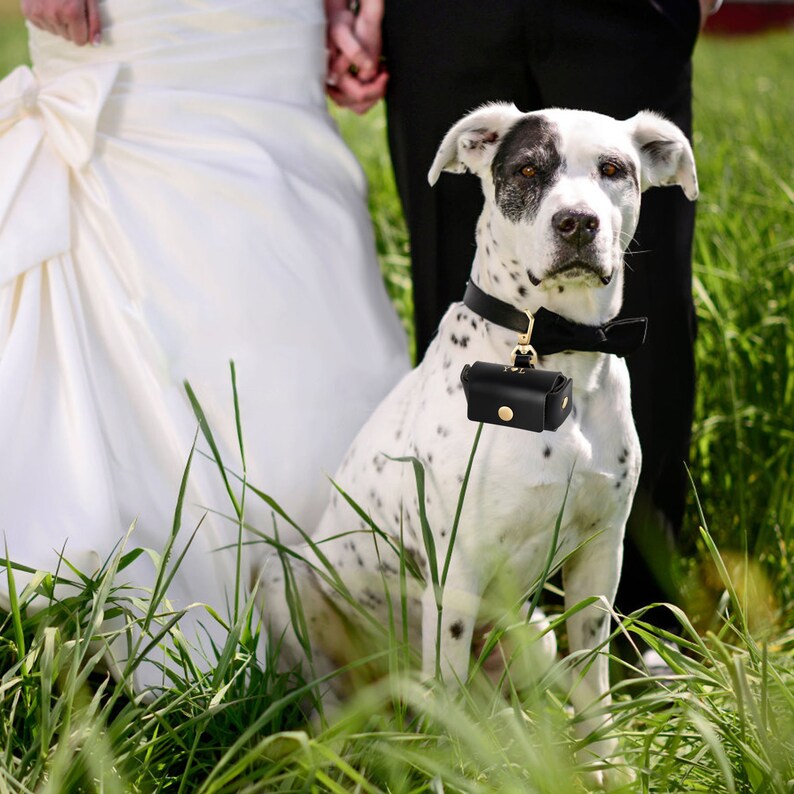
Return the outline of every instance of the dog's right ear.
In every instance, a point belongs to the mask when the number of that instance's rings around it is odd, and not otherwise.
[[[431,186],[435,184],[442,171],[461,173],[467,170],[477,174],[491,162],[499,142],[505,133],[522,114],[513,103],[490,103],[482,106],[464,117],[455,124],[444,137],[428,174],[428,180]]]

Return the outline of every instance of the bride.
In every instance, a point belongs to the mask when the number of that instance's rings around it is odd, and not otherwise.
[[[405,339],[378,272],[361,171],[327,114],[324,94],[326,21],[320,0],[104,0],[86,0],[83,25],[57,10],[65,0],[30,0],[27,5],[57,9],[29,29],[32,70],[22,66],[0,82],[0,528],[7,538],[9,559],[32,569],[55,571],[62,556],[88,575],[99,568],[134,522],[128,546],[162,550],[169,534],[182,478],[198,426],[184,384],[186,380],[198,399],[238,495],[243,471],[228,361],[235,361],[247,480],[274,498],[298,524],[310,530],[320,513],[327,480],[360,424],[408,367]],[[199,530],[167,593],[175,610],[200,601],[226,616],[234,598],[236,525],[232,504],[206,441],[198,435],[174,560],[197,525]],[[245,522],[268,533],[275,521],[271,507],[248,495]],[[152,586],[154,567],[144,554],[119,576],[137,585]],[[189,640],[200,628],[220,637],[203,609],[191,609],[180,625]],[[154,664],[140,668],[139,687],[163,680]],[[244,564],[252,570],[263,548],[246,545]],[[0,580],[0,606],[8,608],[8,583]],[[97,43],[81,48],[63,37]],[[16,571],[17,589],[26,579]]]

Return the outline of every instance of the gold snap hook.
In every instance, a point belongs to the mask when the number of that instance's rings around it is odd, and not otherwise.
[[[523,334],[519,334],[518,341],[518,346],[529,346],[534,327],[534,322],[535,320],[533,314],[526,308],[523,312],[527,315],[528,321],[528,326],[527,331]]]
[[[516,346],[511,353],[511,362],[514,366],[517,354],[526,355],[530,355],[530,364],[534,367],[537,362],[537,353],[530,343],[534,327],[534,323],[535,319],[532,313],[527,309],[523,309],[524,313],[528,316],[528,327],[526,332],[518,335],[518,341]]]

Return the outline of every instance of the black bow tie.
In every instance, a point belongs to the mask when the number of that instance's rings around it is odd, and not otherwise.
[[[636,351],[644,343],[647,324],[646,317],[615,320],[600,326],[592,326],[575,323],[542,307],[534,313],[534,324],[531,339],[531,345],[539,355],[549,355],[565,351],[603,352],[623,357]],[[526,313],[505,302],[487,294],[473,283],[468,282],[463,303],[486,320],[523,334],[527,332],[528,318]]]

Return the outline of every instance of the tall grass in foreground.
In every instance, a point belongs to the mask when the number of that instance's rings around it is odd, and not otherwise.
[[[71,598],[54,597],[55,577],[40,575],[18,595],[12,590],[12,608],[0,630],[0,791],[194,792],[547,792],[553,794],[583,791],[580,774],[623,760],[574,762],[574,757],[605,732],[619,737],[626,762],[636,770],[639,781],[630,791],[789,792],[794,775],[794,637],[765,624],[755,631],[738,591],[703,522],[702,536],[721,578],[724,595],[713,632],[701,637],[682,612],[675,610],[683,635],[676,639],[644,622],[642,611],[620,619],[614,632],[654,647],[671,668],[663,677],[652,677],[641,667],[614,660],[634,675],[613,686],[614,705],[592,704],[591,713],[611,712],[614,724],[580,741],[573,737],[577,716],[567,706],[572,661],[561,657],[534,682],[520,684],[509,671],[503,688],[478,675],[457,696],[442,687],[426,688],[408,664],[401,664],[389,677],[362,688],[334,721],[312,728],[300,708],[323,683],[303,680],[293,672],[277,672],[278,642],[261,655],[260,627],[250,596],[239,601],[227,623],[228,639],[202,664],[201,653],[182,632],[161,588],[181,562],[169,553],[180,527],[184,489],[179,495],[168,543],[159,552],[152,596],[134,599],[114,578],[140,551],[120,549],[94,578],[64,567],[77,585]],[[130,690],[130,673],[143,659],[152,641],[169,646],[163,666],[170,687],[147,698]],[[228,477],[229,493],[236,517],[229,520],[245,528],[245,499],[263,498],[277,514],[280,507],[243,479]],[[101,661],[116,641],[130,635],[141,637],[116,681]],[[399,636],[389,630],[377,655],[391,660],[412,658]],[[211,441],[211,429],[202,423],[207,444],[221,471],[227,471]]]

